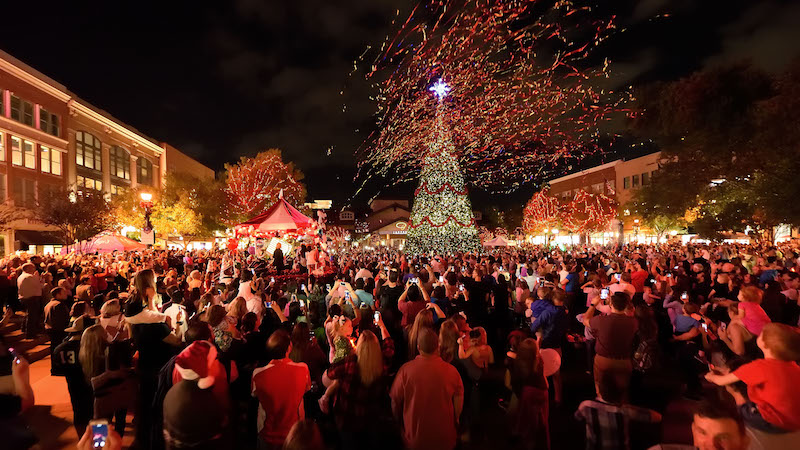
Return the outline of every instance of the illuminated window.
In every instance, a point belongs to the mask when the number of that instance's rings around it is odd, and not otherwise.
[[[111,183],[110,188],[110,192],[113,196],[125,193],[126,191],[126,187],[124,186],[119,186]]]
[[[52,135],[57,136],[60,134],[59,119],[58,115],[51,113],[44,109],[40,107],[40,129],[45,132]]]
[[[19,137],[12,136],[11,139],[12,161],[13,165],[21,166],[23,161],[22,154],[22,141]]]
[[[23,146],[24,166],[27,168],[36,169],[35,145],[32,141],[23,140]]]
[[[82,176],[78,175],[76,178],[77,191],[78,195],[83,195],[87,190],[98,191],[102,191],[102,181],[100,180]]]
[[[5,136],[4,134],[0,132],[0,161],[5,161],[6,159],[5,146]],[[0,92],[0,99],[2,96],[2,92]],[[0,103],[0,108],[2,108],[2,106]]]
[[[61,175],[61,153],[57,151],[41,145],[40,164],[41,162],[41,171],[45,173],[50,173],[54,175]]]
[[[122,147],[116,146],[112,146],[109,153],[110,161],[110,171],[112,176],[126,180],[130,180],[130,153]]]
[[[89,133],[80,131],[76,133],[76,161],[77,165],[96,170],[101,172],[102,168],[101,141]]]
[[[137,160],[137,182],[140,184],[153,185],[153,166],[150,161],[143,157],[139,157]]]

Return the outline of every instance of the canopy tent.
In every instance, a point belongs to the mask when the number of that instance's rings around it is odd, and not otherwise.
[[[146,245],[134,240],[118,234],[103,232],[88,240],[73,245],[62,247],[62,254],[72,251],[79,251],[87,253],[111,253],[115,251],[132,251],[145,249]]]
[[[304,215],[281,197],[265,212],[251,219],[236,226],[237,229],[246,229],[252,226],[254,231],[268,232],[271,231],[294,231],[300,229],[311,227],[315,221]]]
[[[507,240],[500,236],[494,237],[494,239],[484,242],[483,246],[492,247],[500,247],[513,246],[516,244],[512,241]]]

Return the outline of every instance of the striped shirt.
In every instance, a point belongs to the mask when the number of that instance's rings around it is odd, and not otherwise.
[[[575,414],[576,419],[586,421],[586,450],[592,450],[607,449],[611,450],[622,449],[630,449],[629,433],[630,421],[652,422],[654,415],[651,410],[630,405],[615,405],[598,400],[587,400],[582,402]]]

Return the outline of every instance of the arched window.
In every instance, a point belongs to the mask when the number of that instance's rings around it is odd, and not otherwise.
[[[150,161],[145,158],[140,156],[137,160],[137,182],[140,184],[153,185],[153,165]]]
[[[112,146],[109,153],[110,157],[110,172],[113,177],[125,180],[130,180],[130,153],[124,148],[117,146]]]
[[[102,171],[101,141],[94,136],[88,133],[79,130],[76,134],[76,162],[78,166],[82,166],[93,170]]]

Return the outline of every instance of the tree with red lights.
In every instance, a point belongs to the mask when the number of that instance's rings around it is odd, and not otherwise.
[[[583,190],[578,190],[575,196],[564,208],[562,218],[562,222],[569,231],[579,234],[588,234],[606,231],[617,214],[617,202],[612,198],[603,194],[597,194],[589,193]]]
[[[551,228],[559,226],[561,218],[561,206],[558,200],[554,197],[549,195],[549,188],[546,187],[533,195],[524,208],[523,229],[530,234],[540,234]]]
[[[247,220],[269,208],[278,198],[280,192],[283,191],[283,198],[294,205],[302,204],[306,196],[306,187],[301,181],[304,177],[303,173],[294,167],[293,163],[282,161],[281,151],[276,148],[261,152],[253,158],[243,156],[238,163],[232,165],[226,164],[225,192],[227,199],[225,218],[228,223],[233,224]]]

